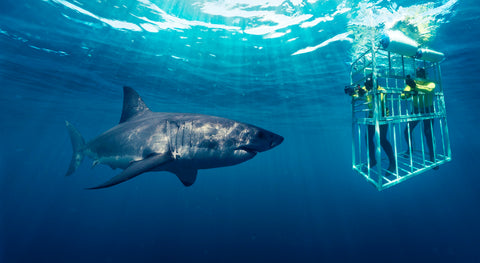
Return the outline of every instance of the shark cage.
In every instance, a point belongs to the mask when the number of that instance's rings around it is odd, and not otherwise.
[[[451,152],[440,66],[445,57],[442,53],[428,49],[418,48],[418,44],[398,31],[392,31],[383,36],[379,45],[372,48],[358,57],[351,65],[350,84],[344,91],[352,96],[352,168],[380,191],[402,182],[414,176],[432,169],[438,169],[439,165],[443,164],[451,160]]]

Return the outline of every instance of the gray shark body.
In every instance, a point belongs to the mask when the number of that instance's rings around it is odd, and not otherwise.
[[[94,160],[94,164],[105,164],[115,169],[120,168],[123,172],[104,183],[91,189],[106,188],[125,181],[145,172],[152,171],[168,171],[174,173],[185,186],[190,186],[195,182],[198,169],[205,169],[235,165],[251,159],[259,152],[268,150],[278,145],[283,141],[282,137],[259,127],[219,117],[197,114],[152,112],[145,104],[137,92],[128,87],[124,87],[124,101],[121,119],[119,124],[87,143],[80,134],[70,123],[66,123],[72,142],[74,153],[66,175],[71,175],[86,156]]]

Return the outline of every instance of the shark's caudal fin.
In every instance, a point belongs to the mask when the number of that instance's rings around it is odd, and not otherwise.
[[[138,116],[141,116],[147,113],[151,112],[137,92],[129,87],[125,86],[123,87],[124,93],[124,97],[122,113],[119,124],[127,121]]]
[[[76,128],[71,124],[67,121],[66,122],[66,126],[68,130],[71,139],[73,151],[73,154],[68,170],[65,175],[68,176],[72,174],[73,174],[84,158],[83,149],[85,145],[85,142],[83,138]]]

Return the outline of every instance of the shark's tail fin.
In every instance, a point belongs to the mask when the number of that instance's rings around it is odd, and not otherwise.
[[[84,158],[83,150],[85,145],[85,142],[82,136],[74,126],[67,121],[66,122],[66,126],[68,130],[71,139],[73,151],[73,154],[68,170],[65,175],[68,176],[72,174],[73,174]]]

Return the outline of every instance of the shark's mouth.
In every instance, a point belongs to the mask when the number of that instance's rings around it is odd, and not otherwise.
[[[247,146],[240,146],[242,147],[238,147],[237,150],[242,150],[255,155],[258,153],[258,150],[251,148]]]

